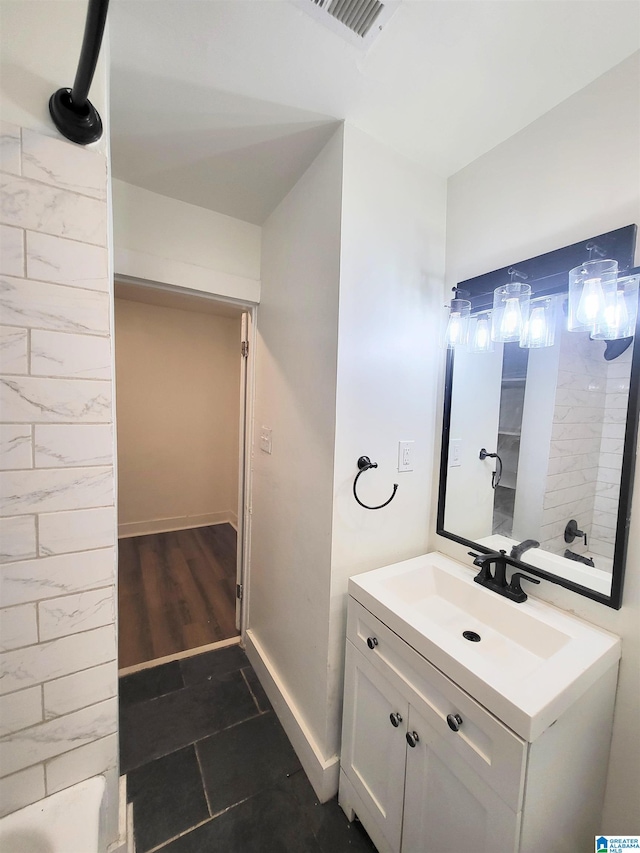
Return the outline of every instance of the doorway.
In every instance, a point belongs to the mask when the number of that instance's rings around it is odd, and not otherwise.
[[[247,353],[251,318],[248,306],[159,286],[116,279],[115,292],[115,338],[118,477],[119,599],[119,665],[122,674],[233,642],[240,637],[244,542],[247,536],[244,507],[248,476],[244,463],[248,412]]]

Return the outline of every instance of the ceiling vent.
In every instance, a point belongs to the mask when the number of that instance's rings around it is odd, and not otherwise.
[[[298,0],[297,6],[349,42],[363,49],[368,49],[400,5],[400,0],[343,0]]]

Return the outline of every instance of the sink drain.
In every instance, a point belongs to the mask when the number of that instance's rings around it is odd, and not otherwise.
[[[468,640],[472,642],[481,642],[481,636],[477,633],[473,631],[467,630],[463,632],[463,637]]]

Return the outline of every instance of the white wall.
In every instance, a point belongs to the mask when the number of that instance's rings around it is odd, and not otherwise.
[[[431,481],[438,374],[443,352],[438,347],[439,322],[442,315],[444,267],[445,183],[352,126],[345,127],[343,180],[337,394],[331,573],[331,620],[328,661],[329,679],[326,743],[328,749],[339,751],[347,583],[349,576],[426,552],[429,535],[430,494],[425,485]],[[395,482],[400,486],[392,503],[380,511],[368,511],[357,505],[351,493],[359,456],[368,455],[379,467],[362,475],[358,484],[360,498],[373,506],[387,499]],[[413,471],[398,473],[398,441],[415,441]]]
[[[447,279],[450,284],[615,228],[640,222],[640,64],[636,54],[499,146],[452,177],[449,182],[447,229]],[[635,479],[636,498],[632,515],[623,606],[618,612],[544,582],[534,593],[623,637],[623,649],[602,832],[606,834],[639,834],[640,830],[638,806],[640,799],[640,763],[637,721],[640,680],[640,540],[640,468]],[[432,546],[468,562],[464,549],[445,539],[433,537]]]
[[[342,175],[342,128],[338,130],[304,175],[263,225],[262,296],[259,308],[255,390],[255,426],[252,505],[251,578],[248,625],[250,635],[281,684],[298,728],[304,728],[320,765],[327,756],[325,736],[327,715],[327,651],[329,616],[334,443]],[[259,450],[259,432],[262,425],[272,429],[272,455]]]
[[[113,180],[115,271],[117,275],[161,283],[245,301],[258,302],[260,298],[260,259],[261,227],[222,214],[163,196],[118,180]]]
[[[100,772],[107,774],[107,837],[115,840],[118,820],[114,466],[111,335],[107,135],[89,150],[63,140],[48,119],[47,100],[58,87],[72,85],[84,27],[86,2],[33,1],[2,4],[1,79],[2,139],[0,144],[2,195],[0,209],[3,362],[0,386],[2,473],[0,478],[2,562],[0,569],[1,634],[0,763],[2,813],[10,812]],[[90,96],[108,128],[106,64],[100,61]]]
[[[432,455],[437,375],[437,323],[441,313],[444,252],[445,184],[348,125],[329,144],[264,226],[262,280],[256,386],[256,432],[263,425],[273,429],[273,455],[255,450],[253,497],[249,650],[256,643],[288,707],[275,703],[321,799],[336,792],[340,733],[347,580],[350,575],[425,551],[427,545]],[[351,492],[359,455],[368,454],[380,467],[362,476],[362,498],[372,503],[386,500],[395,481],[399,483],[397,498],[384,510],[372,513],[356,505]],[[397,474],[398,440],[415,441],[414,472]]]
[[[241,319],[120,299],[115,300],[118,461],[118,511],[119,535],[137,535],[225,522],[237,523]]]

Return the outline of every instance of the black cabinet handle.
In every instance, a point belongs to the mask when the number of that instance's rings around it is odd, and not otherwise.
[[[390,716],[390,720],[393,726],[397,728],[402,721],[402,716],[398,713],[391,713]]]
[[[373,650],[378,644],[378,642],[377,638],[373,637],[369,637],[367,640],[367,644],[369,648]]]
[[[407,742],[410,747],[415,748],[415,747],[419,741],[419,735],[414,731],[412,732],[406,732],[406,738]]]
[[[446,719],[449,727],[452,731],[457,732],[462,725],[463,721],[460,715],[456,713],[457,714],[448,714]]]

